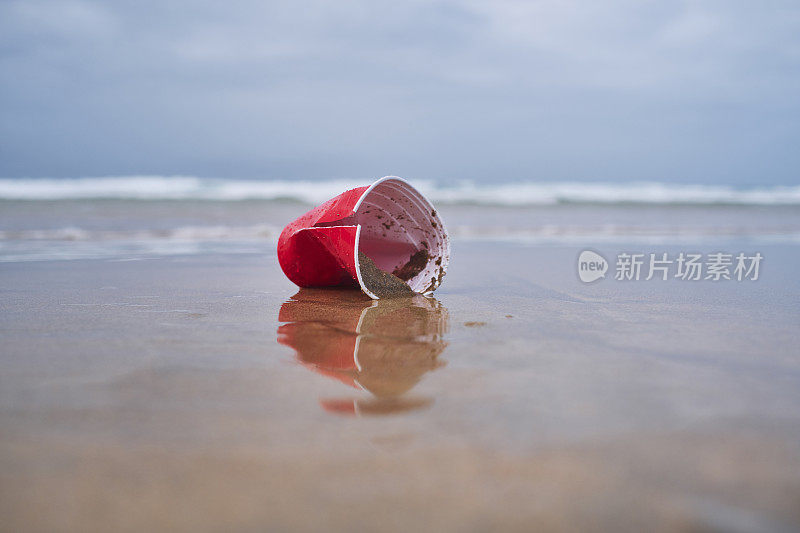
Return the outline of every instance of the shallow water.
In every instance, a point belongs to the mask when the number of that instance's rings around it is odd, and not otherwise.
[[[219,253],[258,254],[271,252],[284,225],[309,209],[312,205],[289,201],[151,201],[117,200],[0,201],[0,262],[81,259],[126,259],[163,256]],[[609,246],[627,244],[693,245],[706,246],[733,243],[746,243],[751,245],[800,244],[800,205],[687,205],[563,204],[539,206],[512,206],[445,204],[437,207],[454,242],[507,242],[536,245]]]
[[[789,531],[800,525],[800,376],[797,247],[762,245],[763,269],[757,282],[616,281],[612,278],[582,285],[574,269],[579,247],[463,242],[454,246],[450,272],[434,298],[375,302],[349,291],[298,291],[280,273],[273,254],[202,254],[115,260],[44,261],[0,264],[2,352],[0,359],[0,511],[8,528],[46,530],[337,528],[449,530],[505,528]],[[594,247],[609,259],[621,250],[661,251],[661,247],[634,244]],[[702,250],[754,251],[746,241]]]

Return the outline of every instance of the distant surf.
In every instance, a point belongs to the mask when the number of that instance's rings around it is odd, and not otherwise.
[[[610,182],[522,182],[438,184],[430,181],[412,180],[414,185],[433,201],[437,203],[509,206],[571,204],[669,204],[710,205],[714,204],[737,205],[800,205],[800,185],[741,188],[720,185],[676,184],[653,182],[614,183]],[[245,180],[200,178],[188,176],[123,176],[68,179],[0,179],[0,200],[15,200],[36,201],[109,199],[151,201],[167,200],[230,201],[260,200],[265,201],[293,201],[311,204],[318,204],[349,188],[367,184],[372,180]]]

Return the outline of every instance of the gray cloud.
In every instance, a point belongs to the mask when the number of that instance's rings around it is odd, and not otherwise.
[[[10,0],[0,4],[0,176],[69,176],[143,173],[268,178],[369,176],[390,173],[429,179],[604,179],[755,183],[772,182],[797,183],[800,158],[795,146],[800,130],[800,9],[792,2],[741,2],[542,1],[384,2],[380,1],[304,2],[174,2]]]

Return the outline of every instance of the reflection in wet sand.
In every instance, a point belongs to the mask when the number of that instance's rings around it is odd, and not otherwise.
[[[278,342],[295,349],[298,362],[316,372],[338,380],[354,388],[370,392],[372,397],[325,399],[319,401],[325,410],[333,413],[381,415],[405,412],[425,408],[432,404],[432,399],[406,395],[418,383],[424,374],[446,364],[438,358],[448,344],[442,339],[448,328],[448,311],[437,299],[422,297],[371,300],[359,291],[343,290],[302,289],[280,307],[279,322],[287,322],[278,328]]]

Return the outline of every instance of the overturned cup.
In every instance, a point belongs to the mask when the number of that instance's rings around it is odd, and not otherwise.
[[[414,293],[431,294],[441,283],[449,263],[450,248],[448,234],[437,212],[422,194],[401,178],[390,176],[378,180],[371,185],[348,190],[308,212],[286,226],[279,237],[277,252],[281,268],[291,281],[301,287],[358,287],[371,298],[376,299]]]

